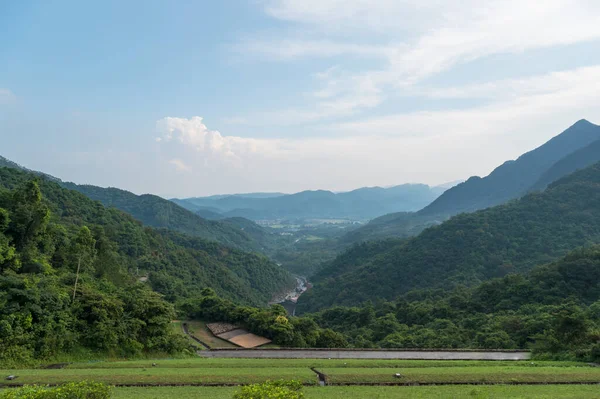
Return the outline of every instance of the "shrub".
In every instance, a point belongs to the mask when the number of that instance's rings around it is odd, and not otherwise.
[[[241,390],[234,395],[234,399],[300,399],[304,398],[304,394],[301,391],[303,387],[301,382],[295,381],[270,381],[260,384],[255,384],[244,386]]]
[[[26,386],[16,389],[9,389],[0,394],[0,399],[107,399],[111,397],[111,387],[101,383],[87,382],[78,382],[65,384],[57,387],[31,386]]]

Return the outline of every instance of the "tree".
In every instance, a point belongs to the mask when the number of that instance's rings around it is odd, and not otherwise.
[[[74,241],[73,251],[77,259],[77,267],[73,293],[73,302],[75,299],[76,293],[81,267],[83,262],[92,262],[96,252],[95,247],[95,241],[88,227],[84,226],[83,225]]]

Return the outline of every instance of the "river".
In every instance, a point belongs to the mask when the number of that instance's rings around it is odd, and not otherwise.
[[[302,276],[294,275],[296,282],[296,286],[292,290],[286,291],[274,296],[272,300],[269,304],[273,304],[278,303],[285,307],[289,314],[293,316],[295,315],[296,305],[299,298],[310,287],[310,283],[308,282],[307,278]]]

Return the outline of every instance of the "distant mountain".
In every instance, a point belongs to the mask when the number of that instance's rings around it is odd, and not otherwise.
[[[205,198],[173,199],[173,201],[195,212],[201,209],[209,209],[214,212],[218,212],[226,217],[243,217],[255,220],[268,219],[341,218],[364,220],[379,216],[386,213],[402,211],[415,211],[422,208],[443,193],[444,189],[439,187],[431,187],[421,184],[405,184],[388,188],[374,187],[362,188],[348,192],[338,193],[323,190],[307,191],[286,195],[275,194],[249,195],[245,194],[226,196],[216,196]]]
[[[351,305],[380,298],[391,299],[410,290],[425,288],[449,288],[459,285],[474,285],[485,280],[515,272],[524,272],[536,265],[552,261],[582,245],[600,243],[600,162],[554,182],[543,193],[533,193],[507,204],[471,213],[461,214],[438,226],[427,229],[418,236],[407,240],[391,241],[387,244],[362,244],[343,254],[312,277],[314,288],[300,298],[299,311],[310,311],[334,305]]]
[[[472,177],[465,182],[448,190],[419,213],[423,215],[453,215],[463,212],[469,212],[497,205],[519,197],[527,193],[554,164],[570,154],[589,145],[600,138],[600,127],[585,120],[580,120],[572,126],[540,147],[523,155],[514,161],[507,161],[485,178]]]
[[[474,177],[445,191],[442,195],[425,208],[415,213],[398,212],[388,214],[373,220],[343,237],[342,241],[348,243],[391,237],[408,237],[416,235],[428,227],[437,225],[454,215],[463,212],[470,212],[500,204],[519,197],[531,191],[542,190],[550,183],[577,170],[590,165],[600,160],[600,127],[582,119],[562,133],[538,148],[521,156],[515,161],[509,161],[498,167],[486,178]]]

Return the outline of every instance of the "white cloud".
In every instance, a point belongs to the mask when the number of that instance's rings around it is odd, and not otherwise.
[[[7,104],[11,103],[16,100],[16,96],[8,89],[2,88],[0,88],[0,105],[3,104]]]
[[[191,168],[185,164],[182,160],[178,159],[173,159],[168,162],[175,167],[177,171],[183,172],[187,172],[191,171]]]
[[[540,145],[579,119],[588,118],[593,122],[600,109],[600,93],[591,82],[600,81],[600,65],[514,80],[501,80],[484,84],[424,92],[423,95],[468,97],[486,94],[497,99],[493,102],[462,109],[404,113],[361,120],[350,120],[317,128],[330,136],[260,139],[229,136],[207,129],[199,116],[190,119],[166,118],[157,123],[166,132],[162,144],[177,143],[176,156],[192,169],[195,176],[203,169],[212,186],[214,178],[223,184],[207,192],[230,192],[246,190],[276,190],[291,191],[320,188],[342,190],[371,185],[387,185],[409,182],[441,183],[474,175],[484,175],[500,164]],[[217,136],[222,144],[215,153],[205,144],[207,135]],[[214,164],[207,168],[205,161],[207,152],[213,155]],[[230,151],[238,163],[228,162]]]
[[[291,60],[301,57],[328,57],[344,55],[380,59],[379,66],[352,72],[346,71],[343,62],[333,73],[329,71],[326,79],[321,79],[323,86],[313,92],[316,98],[328,98],[304,109],[284,111],[298,116],[296,122],[312,122],[320,119],[345,116],[383,104],[392,96],[416,87],[425,79],[450,69],[459,64],[473,61],[493,54],[518,53],[539,48],[562,46],[600,39],[600,2],[589,0],[549,0],[542,3],[536,0],[357,0],[266,0],[265,12],[274,18],[294,23],[298,26],[290,40],[282,31],[278,39],[257,39],[244,42],[246,51],[257,53],[272,59]]]

